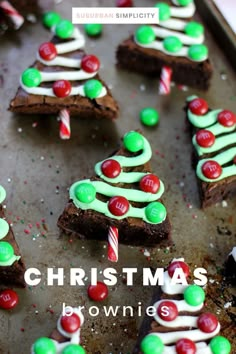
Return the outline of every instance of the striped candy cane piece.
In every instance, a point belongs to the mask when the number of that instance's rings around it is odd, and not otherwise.
[[[112,226],[109,227],[108,236],[108,260],[113,262],[117,262],[118,260],[118,230],[116,227]]]
[[[68,110],[66,109],[62,109],[59,113],[60,127],[60,132],[59,130],[60,138],[64,140],[66,139],[69,139],[71,135],[70,120],[70,115]]]
[[[159,86],[159,94],[161,95],[165,95],[169,94],[171,89],[170,87],[172,74],[172,70],[171,68],[167,66],[163,66],[162,70],[161,71],[160,81]]]
[[[0,3],[0,7],[6,16],[11,20],[13,24],[15,29],[19,29],[22,25],[24,23],[24,19],[22,15],[7,1],[1,1]]]

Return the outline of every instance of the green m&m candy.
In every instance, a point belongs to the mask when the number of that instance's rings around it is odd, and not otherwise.
[[[162,203],[158,202],[152,202],[148,204],[145,209],[145,215],[147,219],[150,223],[157,224],[162,222],[166,217],[166,209],[164,205]]]
[[[147,126],[155,126],[159,121],[159,114],[156,109],[150,107],[146,107],[140,111],[140,119],[143,124]]]
[[[59,14],[58,13],[53,11],[48,11],[50,12],[46,12],[43,16],[43,20],[42,18],[43,23],[46,27],[51,28],[51,27],[56,25],[60,22],[61,18]]]
[[[182,6],[186,6],[193,2],[193,0],[177,0],[178,4]]]
[[[203,289],[200,286],[196,285],[191,285],[185,289],[184,294],[184,298],[187,303],[192,306],[196,306],[200,305],[204,302],[205,298],[205,294]]]
[[[87,35],[90,36],[99,36],[102,32],[103,28],[102,24],[85,24],[84,27],[84,29]]]
[[[78,200],[83,203],[89,203],[93,202],[96,196],[96,190],[94,186],[90,183],[84,182],[85,183],[81,183],[76,187],[75,191],[75,195]]]
[[[162,354],[164,349],[164,345],[162,341],[158,336],[150,334],[151,335],[148,335],[142,340],[141,345],[141,351],[145,354]]]
[[[129,131],[131,132],[126,133],[124,137],[123,143],[125,148],[129,151],[134,153],[139,151],[143,149],[144,142],[143,137],[140,133],[133,131]]]
[[[59,38],[66,39],[71,37],[74,31],[74,26],[71,21],[67,20],[62,20],[56,25],[55,32],[55,33]]]
[[[4,238],[7,235],[9,231],[9,224],[4,219],[0,218],[0,239]]]
[[[165,50],[172,53],[175,53],[181,50],[182,46],[182,43],[178,37],[174,36],[167,36],[163,41],[163,45]]]
[[[151,26],[143,25],[138,28],[135,33],[135,38],[138,43],[143,44],[148,44],[152,43],[155,39],[155,34]]]
[[[22,74],[21,78],[24,85],[28,87],[35,87],[39,86],[42,80],[40,71],[34,68],[27,68]]]
[[[6,262],[10,260],[14,254],[14,250],[10,243],[3,241],[1,241],[0,244],[0,262]]]
[[[45,337],[40,337],[42,338],[37,339],[33,345],[33,350],[35,354],[56,354],[57,350],[56,349],[55,343],[49,338]]]
[[[185,26],[184,30],[185,32],[188,36],[196,38],[200,36],[204,33],[204,28],[201,24],[197,22],[191,21]]]
[[[231,345],[230,343],[225,337],[221,336],[216,336],[210,341],[210,345],[209,345],[213,354],[229,354],[231,351]]]
[[[158,3],[154,6],[157,7],[159,10],[159,17],[160,21],[164,21],[168,20],[171,16],[170,6],[168,4],[160,2],[161,3]]]
[[[103,86],[101,82],[99,80],[93,79],[91,79],[87,81],[86,82],[84,85],[84,90],[85,96],[91,99],[95,99],[96,98],[101,94]]]
[[[6,191],[0,184],[0,203],[1,203],[5,200],[6,196]]]
[[[197,61],[202,61],[206,59],[207,59],[208,55],[208,49],[205,45],[201,44],[198,44],[190,46],[188,51],[188,55],[192,60]]]
[[[71,344],[69,345],[65,348],[63,349],[62,354],[86,354],[86,352],[82,346],[74,344]]]

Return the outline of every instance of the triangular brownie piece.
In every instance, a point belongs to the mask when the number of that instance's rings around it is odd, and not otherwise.
[[[172,72],[172,80],[178,84],[190,86],[205,90],[208,89],[213,69],[208,57],[208,48],[203,44],[204,38],[204,29],[201,24],[191,20],[195,12],[195,5],[193,0],[173,0],[172,3],[168,0],[164,2],[157,2],[156,7],[159,7],[159,16],[160,20],[158,25],[143,25],[139,27],[131,37],[125,40],[118,46],[117,53],[117,63],[120,68],[149,76],[155,78],[160,78],[163,67],[169,68],[168,72]],[[162,78],[163,85],[167,86],[167,71]]]
[[[73,233],[82,238],[101,240],[106,240],[110,226],[118,229],[119,235],[119,242],[135,246],[154,246],[158,244],[164,245],[170,242],[170,232],[171,228],[169,219],[165,207],[160,199],[164,191],[164,184],[157,176],[151,173],[149,161],[151,158],[152,152],[151,147],[147,139],[140,133],[136,131],[130,131],[123,137],[123,146],[114,155],[95,165],[95,171],[96,175],[91,178],[74,183],[70,188],[70,199],[64,211],[58,221],[58,225],[65,233]]]
[[[69,20],[62,20],[55,26],[51,28],[54,33],[52,41],[41,44],[38,51],[36,62],[29,68],[25,70],[21,76],[20,85],[15,97],[10,104],[9,110],[16,113],[43,114],[58,114],[65,109],[69,111],[70,115],[77,115],[82,118],[106,118],[112,120],[116,118],[118,114],[118,107],[108,88],[98,75],[98,71],[100,64],[99,59],[93,55],[86,55],[83,49],[85,42],[84,37],[79,30]]]
[[[231,198],[235,198],[236,194],[236,114],[230,110],[224,109],[210,109],[207,102],[203,98],[193,95],[187,98],[186,107],[185,107],[187,119],[191,127],[192,133],[193,157],[193,163],[196,173],[199,189],[202,209],[227,199]]]
[[[202,287],[198,285],[190,285],[187,280],[183,280],[189,275],[189,268],[182,258],[172,260],[164,274],[164,284],[155,288],[151,304],[147,309],[139,334],[138,341],[133,354],[176,353],[183,354],[193,353],[200,354],[209,353],[216,354],[218,353],[231,354],[231,345],[229,341],[223,334],[229,338],[233,338],[234,334],[233,326],[227,328],[227,320],[221,315],[222,323],[222,328],[215,314],[219,306],[212,306],[211,300],[204,302],[205,298],[205,293]],[[218,296],[215,294],[214,299]],[[182,284],[179,279],[182,279]]]
[[[53,331],[49,337],[42,337],[37,339],[33,344],[31,350],[31,354],[46,353],[72,353],[85,354],[86,352],[84,348],[80,344],[80,336],[81,328],[84,322],[84,317],[79,307],[78,308],[74,308],[67,306],[64,314],[62,313],[59,318],[57,322],[57,327]]]
[[[5,189],[0,185],[0,285],[3,285],[17,287],[25,287],[24,275],[25,271],[25,266],[24,262],[21,257],[19,247],[16,241],[12,230],[10,226],[6,220],[4,209],[1,203],[3,202],[6,196]]]

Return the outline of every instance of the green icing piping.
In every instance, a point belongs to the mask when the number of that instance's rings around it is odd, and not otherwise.
[[[211,153],[220,150],[225,147],[233,144],[236,143],[236,133],[234,133],[226,135],[216,138],[214,143],[211,147],[207,147],[207,148],[199,146],[196,140],[196,135],[193,136],[192,142],[199,156],[201,156],[206,153]],[[211,129],[207,129],[210,130],[211,132]]]
[[[9,225],[4,219],[0,218],[0,226],[2,234],[2,236],[0,237],[0,241],[2,239],[8,234],[9,230]],[[7,261],[5,262],[0,262],[0,266],[11,266],[14,262],[19,260],[22,257],[14,255]],[[1,203],[5,200],[6,196],[6,192],[4,188],[0,185],[0,203]]]
[[[4,188],[0,185],[0,203],[1,203],[5,200],[6,196],[6,192]]]
[[[7,261],[5,262],[0,262],[0,266],[10,266],[16,261],[20,261],[18,260],[22,257],[14,255]]]
[[[121,188],[110,185],[102,181],[92,181],[89,179],[76,182],[70,187],[69,195],[76,207],[85,210],[91,209],[101,213],[111,218],[119,220],[128,217],[142,218],[146,222],[152,224],[145,216],[145,208],[137,208],[130,205],[128,212],[122,216],[116,216],[111,213],[108,208],[108,202],[103,202],[95,198],[91,203],[82,203],[76,198],[75,191],[79,184],[84,183],[91,183],[95,188],[97,192],[108,197],[118,196],[122,196],[131,201],[147,203],[155,201],[161,197],[164,192],[164,185],[162,181],[160,181],[160,187],[157,193],[149,193],[139,190],[134,190],[125,188]],[[112,159],[117,161],[123,167],[133,167],[142,165],[149,161],[152,155],[152,151],[148,140],[142,136],[143,140],[143,148],[141,154],[133,157],[119,156],[121,155],[111,157]],[[105,181],[113,184],[116,183],[132,183],[139,182],[142,177],[151,173],[131,172],[122,172],[115,178],[109,178],[103,175],[101,168],[101,165],[106,159],[95,165],[95,173]],[[166,210],[163,218],[160,222],[164,221],[166,217]]]
[[[216,182],[228,177],[235,175],[236,175],[236,164],[234,164],[222,168],[222,173],[218,178],[214,179],[210,179],[204,176],[202,172],[202,166],[206,161],[213,160],[217,162],[222,166],[228,163],[232,160],[233,162],[233,160],[236,155],[236,147],[233,147],[224,152],[220,153],[212,158],[200,160],[197,165],[196,172],[197,176],[202,180],[206,182]]]
[[[4,238],[8,233],[9,231],[9,224],[4,219],[0,218],[0,240]]]

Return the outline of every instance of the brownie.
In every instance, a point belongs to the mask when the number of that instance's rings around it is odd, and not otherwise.
[[[51,9],[53,6],[53,0],[10,0],[9,2],[17,12],[21,15],[26,19],[30,15],[38,16],[44,11]],[[12,30],[17,29],[12,21],[9,16],[8,17],[0,7],[0,34],[2,34],[7,30]]]
[[[61,353],[66,348],[67,353],[78,352],[82,354],[86,353],[84,349],[80,344],[80,334],[82,325],[84,321],[84,317],[82,313],[79,308],[71,308],[72,313],[61,314],[59,320],[58,318],[57,326],[52,332],[49,337],[42,337],[36,340],[33,344],[31,350],[31,354],[38,353],[39,348],[43,348],[45,352],[51,350],[50,352],[56,352]]]
[[[233,247],[232,251],[230,253],[227,258],[225,262],[224,272],[225,278],[226,276],[226,281],[231,283],[234,285],[236,285],[236,247]]]
[[[173,352],[182,352],[183,348],[188,349],[191,353],[195,352],[193,348],[203,348],[209,346],[222,347],[222,353],[229,354],[232,345],[232,353],[235,348],[234,325],[232,321],[223,308],[222,313],[218,312],[219,306],[217,303],[218,294],[215,288],[215,285],[209,284],[205,291],[199,286],[195,284],[191,285],[192,281],[189,276],[189,268],[182,258],[178,259],[174,259],[170,264],[164,274],[164,286],[156,286],[154,290],[150,306],[153,306],[153,314],[146,314],[143,320],[139,333],[137,343],[132,354],[148,354],[156,352],[162,352],[160,348],[166,349],[166,353],[171,347]],[[173,274],[177,268],[182,268],[183,272],[183,276],[187,278],[188,285],[172,285],[171,281]],[[195,317],[197,321],[191,319],[191,317]]]
[[[168,29],[169,32],[159,35],[159,32],[170,28],[164,23],[166,22],[179,19],[172,17],[166,20],[160,20],[160,24],[161,25],[143,26],[138,28],[134,35],[125,40],[118,46],[116,54],[118,68],[139,73],[145,75],[155,78],[159,78],[163,67],[166,66],[172,69],[172,79],[176,84],[191,86],[199,89],[206,90],[209,88],[211,78],[213,70],[210,62],[206,55],[196,60],[191,59],[189,55],[183,56],[178,56],[173,52],[152,48],[152,44],[156,41],[163,46],[169,40],[173,37],[179,37],[183,35],[182,31],[177,31],[173,29]],[[185,46],[188,45],[190,36],[184,35],[187,38]],[[147,37],[142,39],[144,32],[148,33]],[[175,6],[172,4],[171,8],[177,8],[179,11],[179,6]],[[186,25],[191,18],[185,18]],[[204,45],[204,52],[208,51]],[[160,13],[160,19],[161,19],[161,9],[159,9]],[[152,39],[147,39],[148,35]],[[142,40],[147,42],[142,44]],[[181,10],[185,10],[183,6]],[[184,39],[180,40],[184,43]],[[196,51],[198,50],[195,45]],[[193,6],[192,4],[187,6]],[[197,45],[199,49],[201,47]]]
[[[116,227],[119,232],[119,242],[135,246],[154,246],[158,244],[165,245],[170,243],[170,237],[171,225],[164,206],[160,197],[164,190],[163,184],[156,175],[151,174],[151,170],[149,161],[150,154],[144,162],[143,157],[147,150],[151,151],[150,143],[138,132],[132,131],[125,134],[123,141],[123,146],[113,155],[95,166],[96,176],[93,176],[90,180],[80,181],[72,185],[70,189],[70,199],[58,221],[58,225],[61,230],[68,234],[74,234],[80,238],[100,240],[106,240],[110,226]],[[84,182],[94,185],[102,184],[105,190],[99,190],[99,185],[93,203],[99,202],[105,210],[99,210],[91,204],[81,204],[78,199],[77,190],[80,186]],[[154,190],[146,192],[145,187],[141,186],[141,178],[146,185],[151,184],[157,179],[160,185]],[[133,139],[145,144],[145,148],[138,147],[136,151],[130,151],[129,142]],[[145,217],[147,210],[153,207],[151,213],[156,214],[157,218],[152,222]],[[121,161],[118,167],[120,174],[115,177],[111,175],[116,170],[117,165],[114,161]],[[123,215],[117,216],[116,206],[120,203]],[[128,178],[136,174],[136,179],[129,182]],[[140,196],[138,202],[134,192],[135,192]],[[108,177],[109,173],[109,167],[110,165],[110,178]],[[124,172],[125,177],[121,177]],[[115,210],[112,208],[115,204]]]
[[[236,117],[234,113],[228,110],[222,109],[211,110],[205,100],[196,96],[187,97],[186,115],[192,131],[193,150],[193,165],[196,170],[202,209],[232,197],[236,196],[236,167],[235,163],[236,149]]]
[[[20,257],[20,259],[19,260],[15,260],[13,264],[11,265],[6,266],[0,265],[0,285],[16,287],[20,287],[22,288],[26,286],[24,279],[24,274],[26,269],[25,267],[24,260]],[[14,253],[16,256],[20,256],[20,252],[19,247],[15,239],[14,234],[11,227],[9,225],[9,230],[7,234],[4,238],[1,239],[0,243],[2,242],[6,242],[10,244],[13,248],[14,249]],[[5,220],[5,215],[4,210],[2,205],[0,203],[0,218]],[[0,253],[1,251],[1,244],[0,246]]]
[[[68,91],[64,97],[59,97],[58,94],[53,96],[47,94],[33,94],[26,91],[27,87],[22,88],[22,85],[19,87],[15,97],[10,103],[9,110],[16,113],[35,114],[58,114],[61,110],[65,109],[69,110],[70,115],[77,115],[81,118],[87,119],[94,118],[106,118],[112,120],[118,117],[118,106],[106,84],[101,80],[97,72],[99,67],[99,59],[93,56],[89,59],[82,47],[81,48],[79,43],[75,50],[66,52],[57,56],[57,54],[55,60],[62,57],[66,59],[74,59],[80,62],[87,58],[90,65],[90,70],[95,68],[94,72],[86,72],[87,77],[99,81],[106,92],[100,97],[102,95],[95,95],[94,98],[89,96],[78,94],[71,95]],[[47,65],[45,60],[41,61],[39,60],[40,56],[39,54],[38,60],[30,67],[36,69],[44,74],[53,73],[68,72],[74,72],[76,76],[79,73],[83,74],[82,70],[78,70],[78,66],[74,67],[62,66],[67,64],[57,65],[58,64],[51,65]],[[59,79],[53,82],[42,82],[36,87],[33,89],[50,89],[55,84],[67,81],[66,84],[71,86],[71,91],[76,89],[80,86],[85,85],[89,80],[85,78],[85,79],[74,80],[73,77],[69,83],[63,76],[63,80]],[[84,38],[77,28],[73,32],[77,34],[67,39],[62,39],[55,35],[51,42],[55,46],[72,42],[79,38]],[[50,42],[46,49],[46,53],[51,50]]]

